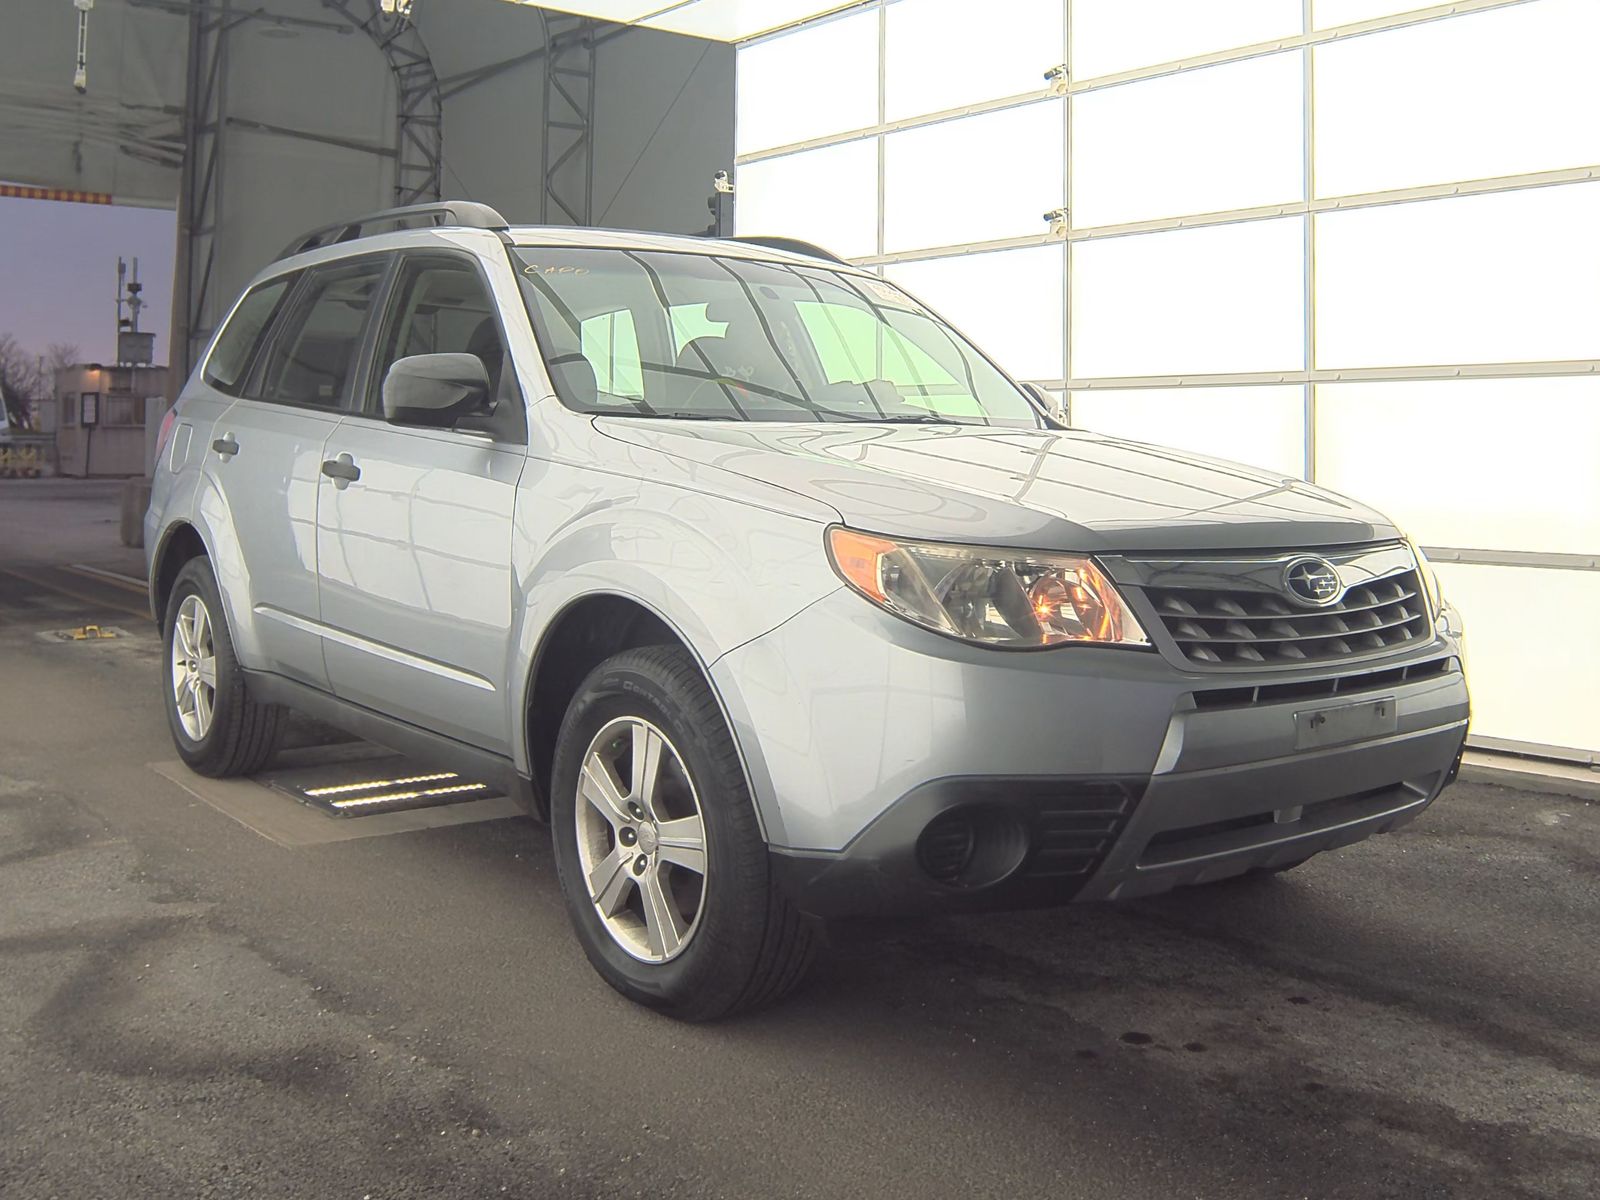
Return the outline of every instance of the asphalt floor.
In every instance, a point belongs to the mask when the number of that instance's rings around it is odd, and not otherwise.
[[[497,810],[444,825],[399,819],[364,836],[317,837],[329,818],[263,789],[216,793],[178,768],[158,700],[159,646],[134,585],[138,556],[117,547],[113,488],[45,482],[0,484],[0,1197],[1020,1197],[1574,1197],[1600,1194],[1600,807],[1577,799],[1461,782],[1405,829],[1316,859],[1288,876],[1117,905],[836,927],[807,988],[781,1008],[723,1024],[687,1027],[629,1005],[594,976],[568,929],[543,827]],[[115,639],[67,641],[49,635],[92,622],[121,630]]]

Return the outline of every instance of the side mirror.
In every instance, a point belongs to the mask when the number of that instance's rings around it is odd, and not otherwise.
[[[1070,428],[1070,412],[1066,404],[1036,384],[1026,383],[1021,385],[1037,403],[1051,421],[1059,428]]]
[[[390,366],[382,384],[382,400],[385,419],[394,424],[449,428],[465,417],[486,414],[491,408],[488,375],[482,360],[474,355],[462,353],[434,353],[401,358]]]

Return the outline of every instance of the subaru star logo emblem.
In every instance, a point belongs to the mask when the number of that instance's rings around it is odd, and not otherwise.
[[[1325,607],[1335,603],[1343,596],[1344,586],[1335,568],[1325,560],[1313,557],[1301,557],[1290,562],[1284,569],[1284,586],[1293,599],[1303,604],[1316,607]]]

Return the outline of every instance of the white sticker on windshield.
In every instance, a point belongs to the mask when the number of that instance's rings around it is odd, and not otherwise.
[[[909,307],[913,306],[910,298],[893,286],[885,282],[879,281],[866,281],[865,287],[881,300]]]
[[[580,276],[589,274],[589,267],[565,265],[547,266],[531,263],[523,268],[523,275],[571,275]]]

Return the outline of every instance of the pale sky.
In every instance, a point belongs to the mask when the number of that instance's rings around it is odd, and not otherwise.
[[[116,259],[139,257],[146,305],[141,314],[140,330],[156,333],[156,363],[167,363],[176,217],[172,210],[0,198],[0,332],[11,332],[27,350],[40,354],[52,342],[77,343],[83,361],[112,361],[116,344]]]

